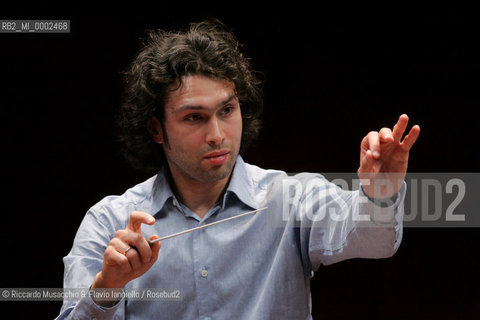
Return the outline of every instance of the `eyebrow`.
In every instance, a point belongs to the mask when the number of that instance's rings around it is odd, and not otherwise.
[[[176,110],[175,113],[179,113],[186,110],[200,110],[209,109],[204,106],[198,105],[183,105]],[[227,104],[238,97],[237,96],[236,94],[232,94],[230,97],[223,101],[219,103],[215,109],[225,105],[226,104]]]

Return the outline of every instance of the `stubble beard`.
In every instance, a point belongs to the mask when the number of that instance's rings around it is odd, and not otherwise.
[[[171,156],[167,156],[168,162],[171,170],[172,163],[181,174],[189,179],[199,182],[208,183],[219,181],[228,177],[229,177],[233,170],[237,158],[238,152],[231,150],[227,162],[222,165],[214,166],[207,168],[201,164],[204,160],[201,157],[200,163],[197,165],[189,161],[188,155],[172,158]]]

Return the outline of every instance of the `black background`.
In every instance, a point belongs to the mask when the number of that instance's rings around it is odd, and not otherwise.
[[[2,154],[2,214],[1,287],[62,287],[63,269],[62,257],[69,252],[76,231],[87,209],[106,195],[118,194],[148,177],[130,169],[119,154],[113,131],[113,116],[119,104],[122,87],[121,71],[125,69],[139,48],[139,38],[148,28],[173,28],[210,17],[217,17],[231,27],[242,43],[256,70],[263,72],[265,97],[264,127],[258,141],[244,156],[247,162],[291,172],[357,172],[360,140],[369,131],[393,125],[401,113],[408,113],[412,123],[421,125],[420,139],[411,151],[409,172],[478,172],[480,160],[478,148],[479,64],[480,51],[478,18],[473,8],[419,6],[337,8],[322,6],[267,6],[263,9],[232,3],[230,7],[192,8],[187,5],[153,8],[147,6],[79,9],[46,8],[1,12],[1,19],[71,19],[71,34],[0,34],[0,99]],[[480,310],[478,228],[405,228],[402,246],[394,257],[375,261],[356,259],[321,268],[311,282],[314,319],[476,319]],[[39,318],[53,318],[59,313],[61,302],[5,302],[0,305],[2,312],[13,311],[18,319],[34,313]]]

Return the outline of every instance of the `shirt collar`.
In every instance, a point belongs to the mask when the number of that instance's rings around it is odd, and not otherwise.
[[[239,155],[236,162],[229,185],[227,188],[226,195],[230,192],[236,195],[240,201],[254,209],[258,209],[258,205],[255,199],[255,192],[252,178],[249,174],[247,170],[247,166],[242,157]],[[225,196],[224,198],[223,208],[225,205]]]
[[[165,167],[163,167],[158,173],[155,179],[152,190],[152,194],[151,213],[153,215],[157,214],[164,206],[167,200],[172,199],[177,200],[170,186],[169,179]]]
[[[254,209],[258,209],[258,205],[254,198],[255,193],[252,179],[249,175],[245,163],[240,155],[237,158],[236,163],[233,170],[232,175],[223,200],[223,209],[229,192],[235,194],[240,201]],[[172,198],[177,201],[170,185],[166,169],[162,168],[157,175],[153,184],[151,209],[150,212],[154,215],[158,213],[165,205],[166,201]]]

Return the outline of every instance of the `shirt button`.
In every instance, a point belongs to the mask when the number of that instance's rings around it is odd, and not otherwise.
[[[201,271],[201,276],[205,278],[208,276],[208,271],[204,269],[204,270]]]

